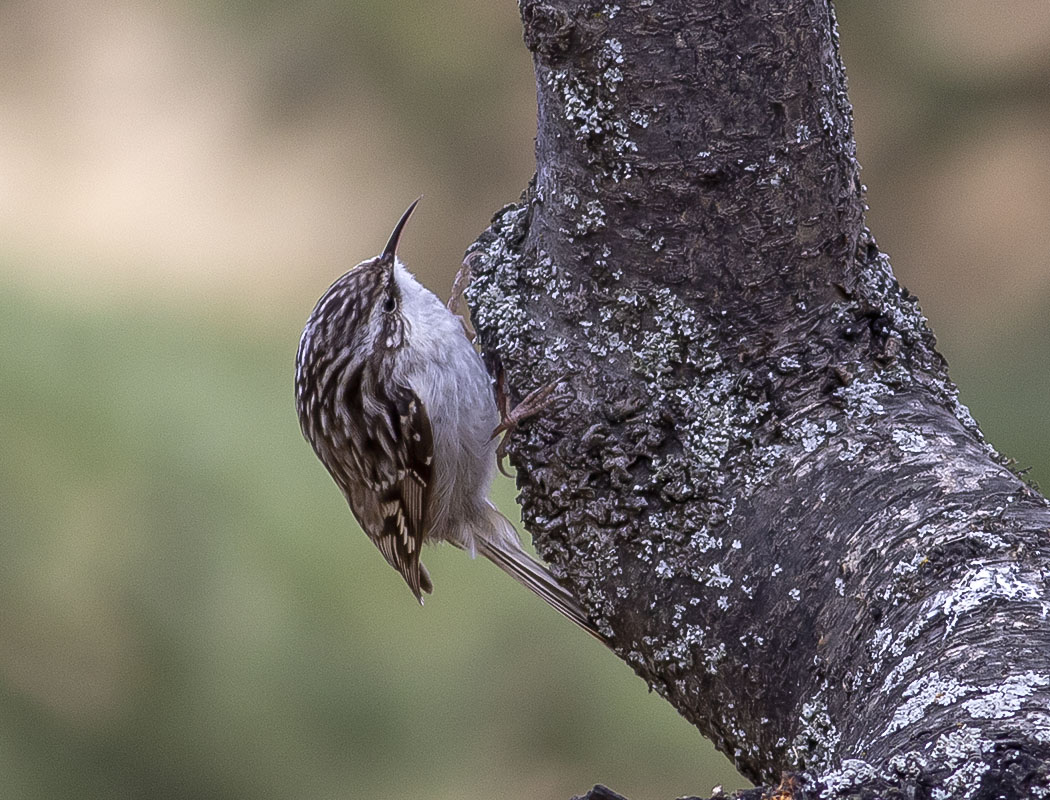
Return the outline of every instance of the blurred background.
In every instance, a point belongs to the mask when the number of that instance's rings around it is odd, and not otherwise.
[[[203,0],[6,0],[0,3],[0,643],[0,773],[4,798],[566,798],[602,781],[636,800],[659,800],[746,785],[724,759],[623,664],[490,567],[450,550],[431,550],[427,561],[438,588],[423,610],[353,524],[343,500],[299,434],[292,401],[293,361],[301,326],[319,294],[348,266],[378,251],[406,203],[426,194],[402,244],[404,259],[443,294],[465,249],[501,205],[516,198],[533,171],[534,88],[515,3],[469,0],[207,2]],[[993,442],[1050,484],[1050,370],[1050,9],[1044,0],[986,3],[979,0],[842,0],[838,12],[873,228],[902,282],[919,296],[968,404]],[[503,482],[497,498],[513,514],[513,485]]]

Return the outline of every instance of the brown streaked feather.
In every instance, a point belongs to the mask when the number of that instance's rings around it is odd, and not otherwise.
[[[296,394],[301,426],[307,439],[344,494],[358,522],[389,563],[402,575],[417,599],[433,589],[430,579],[420,560],[420,549],[427,532],[433,439],[430,422],[419,398],[407,387],[392,385],[379,377],[389,372],[390,343],[362,359],[358,332],[367,322],[360,309],[377,306],[390,287],[392,258],[378,258],[359,265],[336,281],[319,301],[302,338],[297,356]],[[403,323],[398,315],[385,315],[381,342],[403,343]]]
[[[422,403],[410,389],[371,380],[371,388],[380,398],[379,408],[391,409],[385,419],[360,403],[360,381],[349,381],[358,391],[343,398],[349,410],[347,422],[357,429],[357,435],[346,437],[352,466],[348,471],[361,476],[359,480],[349,480],[342,483],[352,510],[365,532],[387,560],[402,576],[418,600],[422,603],[422,592],[432,592],[432,584],[426,570],[420,563],[420,552],[427,530],[426,512],[429,499],[433,450],[433,440],[431,426]],[[369,382],[372,377],[366,365],[360,380]],[[400,449],[397,442],[407,445]]]
[[[409,387],[390,384],[394,361],[405,345],[405,317],[386,308],[387,303],[400,303],[400,290],[394,278],[396,250],[402,231],[416,204],[412,204],[400,218],[382,254],[353,268],[334,282],[318,301],[302,335],[296,358],[296,402],[302,431],[342,491],[361,526],[386,559],[401,574],[420,603],[422,593],[432,591],[432,583],[420,559],[420,549],[428,533],[433,447],[431,424],[421,401]],[[372,326],[377,321],[381,327],[377,335]]]
[[[559,584],[545,566],[528,555],[522,548],[512,523],[496,509],[492,503],[488,501],[486,511],[494,530],[503,530],[504,536],[491,542],[483,538],[476,539],[478,552],[596,639],[608,645],[609,641],[597,628],[577,599],[567,590]]]

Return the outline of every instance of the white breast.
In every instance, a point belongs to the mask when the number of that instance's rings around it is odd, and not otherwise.
[[[395,265],[395,279],[401,292],[402,311],[408,322],[405,347],[401,349],[394,378],[404,380],[422,400],[431,422],[434,442],[434,460],[430,513],[431,530],[427,538],[452,541],[473,551],[472,542],[463,540],[463,522],[478,519],[486,500],[493,472],[496,443],[490,439],[499,418],[490,377],[480,357],[465,335],[460,321],[398,261]]]

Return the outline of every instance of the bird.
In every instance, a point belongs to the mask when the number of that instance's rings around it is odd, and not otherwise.
[[[422,605],[424,593],[432,593],[434,584],[421,558],[422,545],[444,542],[490,561],[593,636],[605,641],[577,599],[523,549],[514,525],[487,499],[496,460],[497,435],[521,418],[502,419],[490,375],[458,316],[417,280],[397,255],[398,242],[419,198],[401,215],[380,255],[361,262],[337,279],[318,300],[303,330],[296,357],[295,400],[302,433],[347,500],[361,528]]]

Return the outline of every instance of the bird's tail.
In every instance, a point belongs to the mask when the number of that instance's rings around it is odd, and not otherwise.
[[[522,547],[513,524],[489,502],[488,516],[495,534],[490,537],[475,537],[475,545],[478,552],[520,583],[540,597],[552,607],[603,643],[608,644],[607,639],[599,632],[577,600],[555,580],[545,567],[527,554]]]

